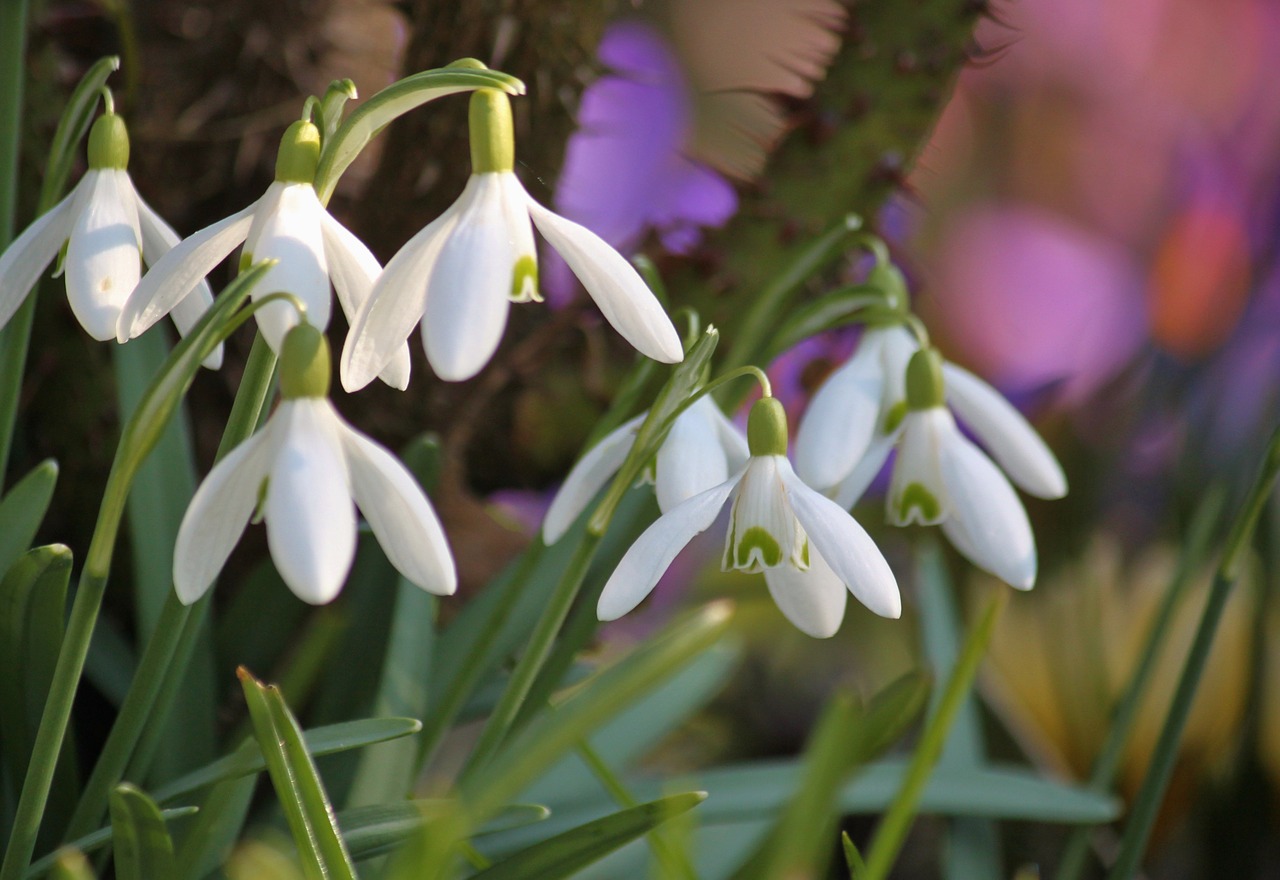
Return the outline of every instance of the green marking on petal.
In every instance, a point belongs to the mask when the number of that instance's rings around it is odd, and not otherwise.
[[[538,269],[536,259],[529,255],[523,255],[517,261],[514,267],[510,299],[515,302],[542,302],[543,298],[538,290]]]
[[[270,477],[264,479],[259,486],[257,496],[253,513],[250,520],[251,524],[256,525],[261,523],[265,515],[265,506],[269,487]]]
[[[905,489],[898,500],[898,516],[901,521],[908,521],[910,510],[918,509],[925,522],[935,522],[941,515],[941,505],[935,496],[922,484],[917,482],[909,484]]]
[[[901,399],[890,408],[885,417],[882,429],[882,433],[887,434],[892,433],[901,423],[907,412],[907,403],[905,399]]]
[[[806,535],[802,542],[799,554],[797,554],[797,558],[792,561],[796,563],[797,568],[802,571],[806,571],[811,567],[810,554],[810,543]]]
[[[735,568],[747,571],[757,571],[763,568],[773,568],[782,562],[782,550],[778,541],[761,526],[751,526],[737,539],[735,549]]]

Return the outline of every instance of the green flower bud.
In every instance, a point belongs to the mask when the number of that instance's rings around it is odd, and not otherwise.
[[[867,284],[876,288],[882,292],[891,308],[899,310],[905,310],[909,302],[909,297],[906,280],[901,271],[895,266],[891,264],[881,264],[873,267],[868,274]]]
[[[88,146],[88,162],[90,169],[126,169],[128,165],[130,146],[126,125],[121,117],[113,113],[106,113],[95,121],[90,131]]]
[[[275,181],[285,183],[313,183],[320,155],[321,137],[319,129],[309,121],[297,121],[290,125],[282,138],[277,157]]]
[[[787,419],[785,409],[777,399],[772,397],[763,397],[754,404],[749,414],[747,435],[749,450],[751,456],[786,455],[788,443]]]
[[[944,382],[942,375],[942,358],[935,348],[923,348],[916,352],[909,362],[906,373],[906,391],[908,408],[915,411],[943,407],[945,400]]]
[[[490,172],[511,172],[514,167],[514,141],[512,117],[509,98],[505,93],[492,89],[478,89],[472,94],[469,112],[469,118],[472,170],[474,174]]]
[[[280,387],[282,397],[287,400],[309,397],[326,397],[329,391],[331,370],[329,345],[323,333],[310,324],[304,322],[295,326],[287,333],[281,347],[280,360]]]

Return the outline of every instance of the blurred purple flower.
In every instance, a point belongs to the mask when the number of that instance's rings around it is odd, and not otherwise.
[[[579,129],[569,140],[554,200],[558,213],[588,227],[624,253],[636,249],[650,229],[656,231],[664,247],[675,253],[686,253],[698,244],[701,227],[723,225],[737,208],[737,197],[731,185],[713,170],[685,156],[692,133],[691,89],[670,46],[656,30],[639,21],[623,21],[608,27],[598,50],[599,59],[614,72],[600,78],[583,93],[578,119]],[[564,304],[574,291],[574,279],[560,259],[550,254],[543,264],[542,285],[552,305]]]

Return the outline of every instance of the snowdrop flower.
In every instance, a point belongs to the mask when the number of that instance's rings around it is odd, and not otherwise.
[[[887,498],[888,518],[895,524],[940,525],[952,544],[974,564],[1019,589],[1030,589],[1036,580],[1037,560],[1034,539],[1024,508],[1005,474],[972,442],[962,434],[945,402],[943,361],[935,349],[919,349],[909,361],[906,377],[907,407],[899,430],[898,453]],[[1061,497],[1067,489],[1060,468],[1041,440],[1008,403],[985,384],[969,376],[970,383],[959,382],[959,399],[980,404],[975,418],[961,412],[1002,462],[1014,462],[1011,474],[1020,475],[1048,497]]]
[[[446,596],[456,591],[456,570],[440,524],[426,496],[406,468],[385,449],[346,424],[328,401],[329,353],[323,334],[310,324],[299,324],[284,337],[280,365],[281,402],[262,430],[239,445],[215,466],[195,495],[181,523],[174,556],[174,582],[180,600],[189,605],[207,592],[256,509],[265,519],[270,553],[285,583],[304,601],[314,604],[328,603],[338,594],[351,567],[357,544],[357,504],[390,561],[406,578],[429,592]]]
[[[738,428],[726,418],[708,394],[691,405],[675,419],[656,455],[654,466],[654,484],[660,510],[665,514],[686,500],[721,483],[745,465],[749,455],[747,441]],[[556,542],[622,465],[632,448],[636,433],[648,413],[642,413],[606,436],[573,467],[547,512],[542,528],[544,541],[549,545]]]
[[[426,355],[437,375],[449,381],[464,381],[479,372],[490,359],[503,335],[510,303],[539,300],[534,225],[566,261],[612,326],[643,354],[668,364],[683,360],[681,341],[667,315],[633,267],[615,250],[587,228],[559,216],[532,200],[515,175],[510,105],[505,93],[483,89],[473,92],[471,107],[472,174],[461,196],[447,211],[407,242],[385,267],[364,307],[354,320],[343,353],[341,371],[343,386],[351,392],[364,386],[380,371],[419,321]]]
[[[799,426],[796,453],[796,470],[806,482],[824,491],[833,490],[836,501],[847,508],[856,503],[883,466],[902,433],[907,408],[905,376],[908,364],[920,346],[911,333],[901,325],[868,329],[853,357],[833,374],[814,396]],[[1067,492],[1066,477],[1052,452],[1026,420],[999,392],[969,371],[944,361],[941,368],[946,404],[957,414],[1014,482],[1031,495],[1048,499],[1062,498]]]
[[[763,573],[770,593],[784,615],[803,632],[821,639],[835,634],[843,618],[847,588],[875,614],[897,618],[902,605],[894,575],[873,541],[849,513],[799,480],[786,457],[786,415],[777,399],[766,397],[753,404],[748,425],[749,462],[727,480],[688,499],[660,517],[632,544],[605,586],[596,609],[600,620],[614,620],[630,611],[645,598],[683,547],[696,535],[710,527],[730,497],[732,502],[722,568]]]
[[[88,171],[65,199],[30,225],[0,256],[0,326],[6,325],[65,243],[67,252],[61,269],[65,271],[68,300],[76,319],[93,338],[102,341],[116,338],[117,319],[126,301],[139,282],[142,261],[152,266],[179,241],[176,232],[138,195],[127,170],[130,146],[125,122],[109,110],[95,121],[88,140]],[[213,300],[210,289],[201,279],[192,279],[173,294],[172,314],[179,331],[186,334]],[[207,364],[217,367],[221,359],[220,347]]]
[[[254,299],[279,291],[293,294],[306,305],[306,321],[323,330],[328,324],[331,312],[330,282],[346,315],[351,319],[366,302],[381,267],[371,251],[323,208],[312,185],[320,151],[320,132],[310,121],[294,122],[283,136],[277,159],[275,179],[260,199],[239,212],[196,233],[181,242],[144,277],[119,318],[118,334],[121,342],[141,334],[172,308],[182,290],[211,272],[237,245],[244,244],[241,267],[266,258],[278,260],[253,290]],[[267,304],[256,313],[259,328],[272,349],[279,352],[285,333],[298,322],[297,310],[284,301]],[[387,359],[379,368],[379,375],[387,384],[400,389],[407,387],[410,365],[407,345],[387,350]]]

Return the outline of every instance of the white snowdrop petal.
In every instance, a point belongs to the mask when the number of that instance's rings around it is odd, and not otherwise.
[[[950,504],[950,519],[944,523],[945,531],[959,550],[976,565],[1019,589],[1028,589],[1034,585],[1037,563],[1034,539],[1026,513],[1014,489],[999,469],[984,453],[952,427],[950,435],[943,442],[940,457],[940,467]]]
[[[72,192],[54,207],[31,223],[0,255],[0,327],[5,326],[33,288],[70,234],[76,202],[86,182],[82,180]]]
[[[457,590],[457,576],[454,561],[439,520],[426,495],[409,471],[387,450],[348,426],[339,425],[349,468],[352,493],[391,564],[409,580],[426,591],[439,595],[451,595]]]
[[[724,481],[731,472],[725,451],[718,438],[715,417],[716,407],[709,397],[703,397],[680,415],[673,423],[656,456],[655,492],[660,510],[665,513],[684,501]]]
[[[124,342],[139,335],[168,313],[243,240],[251,224],[257,202],[241,211],[203,229],[183,240],[152,265],[133,292],[121,313],[117,330],[117,341]]]
[[[647,415],[642,413],[608,434],[594,446],[573,466],[545,515],[542,527],[543,540],[548,546],[557,542],[620,467],[631,449],[636,431]]]
[[[170,250],[178,244],[180,240],[176,232],[140,197],[136,197],[140,230],[142,235],[143,259],[148,266],[154,265]],[[185,337],[210,307],[213,300],[212,292],[206,280],[202,278],[188,294],[173,307],[170,316],[181,335]],[[220,368],[223,358],[223,346],[220,342],[202,364],[207,368],[216,370]]]
[[[173,571],[175,590],[182,603],[189,605],[201,597],[213,583],[239,539],[258,502],[260,488],[267,475],[274,453],[275,443],[274,422],[268,422],[264,429],[235,447],[214,467],[196,491],[181,522],[174,550]]]
[[[280,419],[278,447],[270,471],[265,510],[269,549],[278,572],[293,592],[309,604],[325,604],[337,596],[353,562],[356,545],[356,520],[342,448],[329,402],[315,397],[282,402],[274,418]]]
[[[905,327],[897,326],[868,331],[867,336],[874,338],[879,349],[884,378],[880,431],[884,433],[893,430],[904,412],[906,391],[905,382],[905,372],[911,358],[919,348],[917,340]],[[863,345],[868,341],[865,337]]]
[[[116,339],[118,319],[123,305],[137,286],[141,275],[141,246],[138,229],[137,207],[125,172],[113,169],[98,171],[84,206],[71,228],[65,265],[68,301],[78,321],[91,336],[100,341]]]
[[[883,389],[884,378],[878,345],[863,343],[853,358],[833,373],[814,395],[801,420],[797,434],[795,450],[795,469],[808,485],[824,490],[833,487],[847,477],[866,453],[875,436]]]
[[[376,258],[362,242],[326,210],[321,209],[321,227],[330,279],[342,310],[349,323],[353,323],[370,296],[374,285],[382,269]],[[402,342],[398,351],[378,375],[389,386],[402,390],[407,388],[411,369],[410,354],[407,342]]]
[[[785,457],[779,455],[753,456],[747,465],[732,507],[730,524],[722,567],[754,572],[781,564],[802,564],[804,539],[788,500],[781,478],[782,471],[790,471],[790,466]]]
[[[511,242],[518,260],[528,260],[536,267],[536,244],[531,220],[527,206],[529,198],[515,174],[510,172],[501,172],[496,175],[500,183],[502,213],[508,237]],[[541,299],[535,273],[518,279],[513,274],[508,293],[510,300],[517,302],[524,302]],[[517,280],[521,281],[519,289],[515,284]]]
[[[815,638],[829,638],[837,632],[842,622],[847,601],[848,590],[821,555],[810,548],[810,568],[804,571],[785,565],[765,570],[764,575],[770,594],[780,610],[799,630]]]
[[[597,617],[604,621],[614,620],[635,608],[653,589],[670,564],[693,537],[710,527],[741,477],[740,472],[723,483],[692,498],[657,519],[631,546],[605,585],[597,606]]]
[[[423,317],[427,292],[427,283],[441,250],[452,233],[462,206],[472,188],[470,184],[456,203],[407,242],[388,263],[376,281],[367,301],[354,318],[342,353],[340,370],[343,387],[350,392],[363,388],[384,370],[400,354],[412,329]]]
[[[863,457],[845,479],[836,488],[834,497],[838,505],[847,510],[851,509],[860,499],[882,470],[897,441],[899,431],[888,435],[877,435],[868,448]]]
[[[474,198],[461,210],[455,228],[441,251],[428,282],[422,336],[429,363],[439,377],[448,381],[463,381],[476,375],[488,362],[501,341],[508,314],[513,273],[518,257],[515,243],[511,240],[503,213],[501,182],[497,173],[475,174]]]
[[[276,292],[287,292],[299,298],[306,307],[306,321],[322,330],[327,327],[331,310],[330,284],[321,225],[321,216],[324,212],[310,184],[294,183],[279,188],[275,210],[263,216],[255,243],[246,245],[254,260],[273,259],[280,261],[269,268],[250,294],[256,300]],[[254,315],[266,341],[278,352],[285,334],[300,321],[296,308],[290,302],[277,301],[260,308]]]
[[[914,522],[923,525],[936,525],[946,517],[948,510],[948,497],[939,467],[940,448],[944,436],[948,437],[955,432],[954,420],[946,409],[938,407],[908,413],[903,420],[897,456],[886,501],[888,519],[893,525],[904,526]]]
[[[1032,495],[1047,499],[1061,498],[1067,494],[1067,481],[1061,466],[1051,450],[1022,414],[989,384],[963,368],[947,362],[943,368],[947,400],[953,410],[978,438],[994,459],[1016,484]]]
[[[805,485],[790,468],[779,468],[795,515],[811,541],[811,550],[820,554],[832,570],[860,602],[873,612],[883,617],[896,618],[901,615],[901,600],[895,577],[887,562],[872,539],[854,518],[834,502]]]
[[[631,264],[599,236],[582,226],[559,216],[529,198],[527,203],[530,215],[538,229],[578,278],[610,324],[635,348],[652,359],[666,363],[676,363],[683,360],[683,350],[679,336],[665,311]]]

